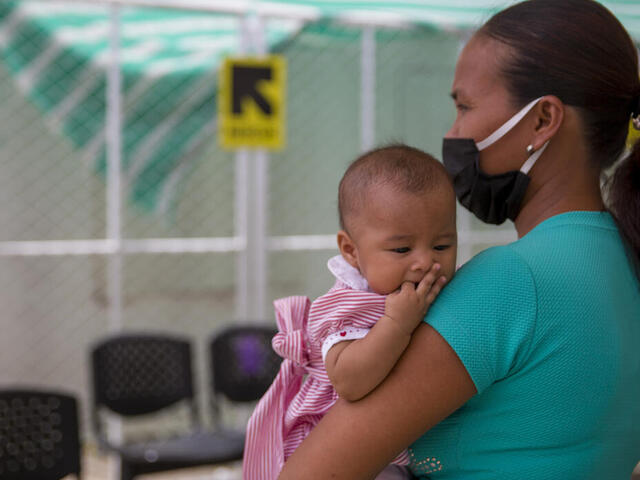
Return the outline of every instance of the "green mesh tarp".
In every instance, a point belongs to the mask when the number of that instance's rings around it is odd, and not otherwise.
[[[310,13],[316,11],[318,16],[338,20],[367,22],[368,20],[391,24],[395,22],[400,23],[430,26],[440,29],[466,29],[478,27],[493,14],[503,8],[517,2],[506,0],[415,0],[411,1],[369,0],[356,1],[342,0],[281,0],[267,3],[308,9]],[[640,0],[609,0],[600,2],[612,11],[635,39],[640,39]]]

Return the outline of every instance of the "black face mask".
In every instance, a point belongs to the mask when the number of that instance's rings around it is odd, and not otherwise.
[[[461,204],[483,222],[497,225],[501,224],[507,219],[514,220],[520,212],[521,204],[530,181],[527,174],[537,160],[544,151],[548,142],[539,150],[531,155],[519,171],[510,171],[495,175],[487,175],[479,169],[479,161],[480,151],[499,140],[502,136],[512,129],[533,107],[539,99],[535,99],[486,139],[477,144],[473,139],[463,138],[443,138],[443,163],[453,180],[455,193]]]
[[[444,138],[443,143],[443,157],[445,167],[453,179],[455,193],[462,206],[474,214],[477,218],[486,223],[500,225],[507,219],[514,220],[519,212],[522,201],[530,180],[528,176],[520,171],[511,171],[497,175],[487,175],[480,170],[478,164],[480,153],[472,139]]]

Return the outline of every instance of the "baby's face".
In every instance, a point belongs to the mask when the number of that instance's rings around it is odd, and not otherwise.
[[[366,207],[354,216],[351,237],[355,247],[354,255],[356,266],[367,280],[371,289],[377,293],[386,295],[396,290],[406,281],[417,284],[435,262],[441,265],[440,273],[449,281],[455,272],[457,249],[455,194],[451,188],[443,187],[425,194],[398,193],[387,186],[380,186],[368,197]]]

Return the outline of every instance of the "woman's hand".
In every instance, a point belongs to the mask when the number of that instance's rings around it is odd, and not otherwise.
[[[394,321],[402,331],[410,336],[424,318],[429,308],[445,284],[447,279],[443,276],[439,275],[440,269],[440,264],[435,263],[416,286],[413,282],[404,281],[399,289],[387,296],[385,303],[385,315]]]

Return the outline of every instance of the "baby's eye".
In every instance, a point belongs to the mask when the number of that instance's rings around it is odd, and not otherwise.
[[[456,110],[462,112],[464,112],[468,110],[469,108],[467,105],[458,103],[457,105],[456,103]]]
[[[448,249],[452,246],[450,245],[437,245],[433,248],[438,251],[443,251]]]
[[[392,249],[393,252],[398,253],[406,253],[410,251],[410,248],[408,247],[399,247],[401,248],[396,248]]]

